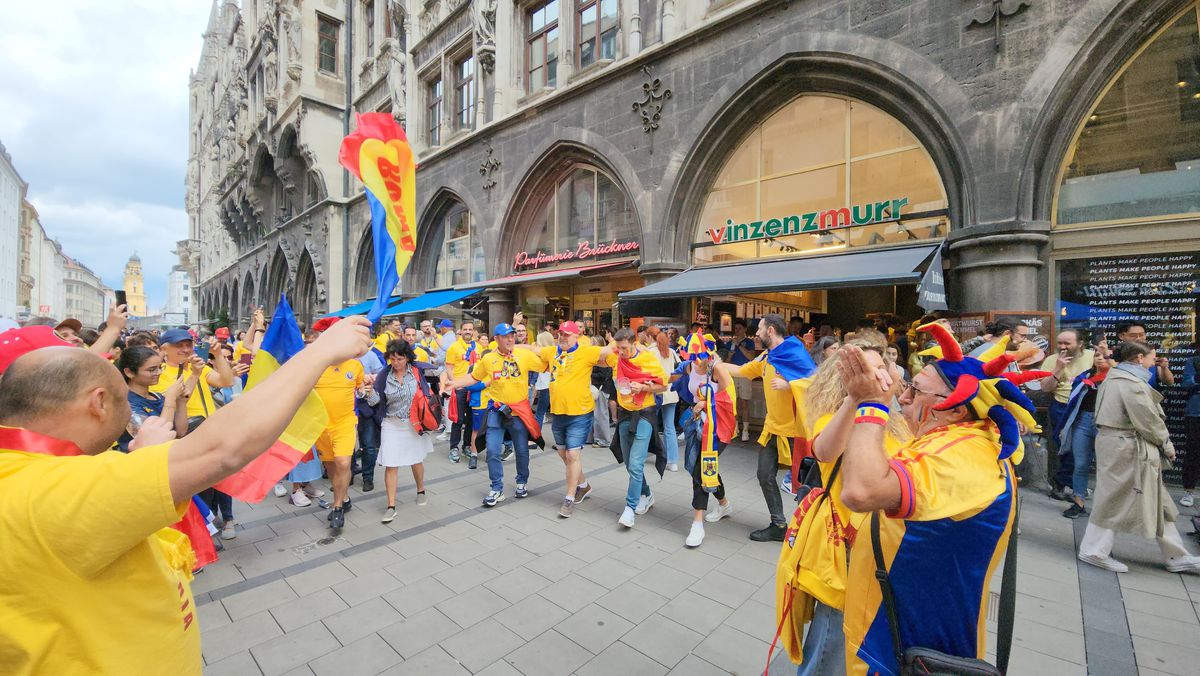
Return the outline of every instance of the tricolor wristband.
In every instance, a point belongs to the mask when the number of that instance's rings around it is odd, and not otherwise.
[[[854,420],[855,424],[865,423],[866,424],[876,424],[882,426],[887,426],[890,416],[888,407],[878,402],[864,402],[857,407],[856,416]]]

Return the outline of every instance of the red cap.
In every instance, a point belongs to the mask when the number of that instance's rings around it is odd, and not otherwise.
[[[33,326],[19,329],[13,329],[0,333],[0,375],[4,372],[14,361],[25,354],[44,347],[63,346],[70,347],[74,346],[58,337],[50,326]]]
[[[559,332],[571,335],[581,335],[581,330],[578,324],[573,321],[564,321],[559,326]]]
[[[226,327],[220,327],[215,330],[215,336],[219,339],[224,340],[230,338],[230,330]]]
[[[311,330],[315,332],[323,332],[327,330],[335,323],[341,319],[340,317],[325,317],[319,319],[312,325]]]

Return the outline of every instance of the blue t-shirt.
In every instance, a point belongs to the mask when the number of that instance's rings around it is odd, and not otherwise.
[[[727,341],[726,347],[730,352],[730,363],[736,366],[740,366],[750,362],[753,358],[749,358],[737,347],[741,346],[753,353],[755,349],[754,342],[752,338],[747,337],[739,343],[734,340]]]
[[[131,411],[130,427],[140,427],[142,421],[149,417],[162,415],[164,399],[161,395],[151,392],[149,398],[143,397],[130,389],[128,393],[128,400]],[[128,445],[133,440],[128,427],[118,440],[118,448],[122,451],[128,451]]]

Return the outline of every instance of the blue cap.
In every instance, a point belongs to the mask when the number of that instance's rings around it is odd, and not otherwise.
[[[438,328],[453,328],[453,323],[448,319],[443,319],[437,324]]]
[[[159,338],[159,345],[173,344],[185,341],[193,341],[192,335],[185,329],[176,328],[164,331]]]
[[[508,323],[501,323],[496,326],[494,332],[493,332],[495,336],[503,336],[513,334],[517,331]]]

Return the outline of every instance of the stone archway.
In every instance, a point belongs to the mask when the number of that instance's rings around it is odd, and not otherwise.
[[[261,298],[264,309],[268,317],[273,313],[281,294],[289,291],[289,275],[287,262],[282,248],[277,248],[268,269],[264,284],[266,291],[265,296]]]
[[[311,254],[306,249],[301,258],[297,269],[294,296],[292,303],[297,321],[302,327],[310,327],[318,312],[318,295],[317,278]]]
[[[351,299],[353,303],[361,302],[376,295],[378,284],[374,261],[374,246],[372,229],[369,225],[360,238],[359,243],[356,249]]]

